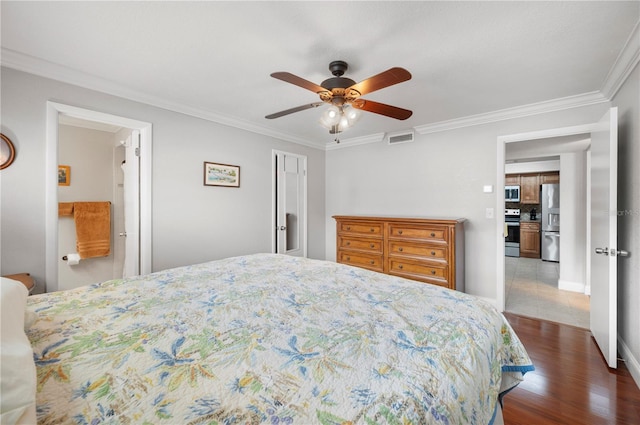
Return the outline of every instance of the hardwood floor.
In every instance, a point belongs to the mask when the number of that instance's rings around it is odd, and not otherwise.
[[[613,424],[640,424],[640,391],[623,362],[619,361],[617,370],[608,368],[588,330],[572,326],[505,313],[507,319],[525,346],[537,370],[526,374],[523,382],[504,397],[503,417],[506,425]]]

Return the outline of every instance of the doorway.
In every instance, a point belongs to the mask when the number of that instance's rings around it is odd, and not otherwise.
[[[273,214],[273,252],[277,253],[303,257],[307,257],[307,157],[286,152],[273,150],[272,154],[273,174],[273,198],[274,203]]]
[[[139,252],[137,237],[137,213],[135,209],[125,208],[125,186],[138,179],[138,173],[125,173],[125,167],[129,165],[127,150],[134,149],[131,142],[133,130],[117,126],[60,115],[58,130],[58,159],[63,171],[63,183],[59,182],[58,191],[58,200],[64,207],[59,214],[58,231],[58,251],[60,255],[58,266],[58,274],[59,290],[73,289],[87,284],[136,275],[139,270],[138,258]],[[108,213],[108,248],[104,254],[80,261],[76,242],[78,225],[74,208],[75,202],[88,202]],[[129,216],[129,221],[136,217],[125,229],[125,211]],[[135,244],[128,247],[129,239],[134,239]],[[125,258],[128,262],[125,270]],[[135,200],[138,195],[132,194]]]
[[[134,213],[134,218],[128,221],[134,224],[133,238],[136,242],[137,270],[138,274],[150,273],[152,268],[151,261],[151,124],[126,118],[47,101],[47,130],[45,191],[46,195],[46,291],[51,292],[67,288],[60,284],[59,277],[60,260],[68,253],[59,251],[58,207],[59,203],[58,182],[59,151],[60,119],[67,120],[77,120],[121,128],[131,129],[131,134],[139,134],[139,145],[127,151],[137,153],[139,160],[139,170],[130,181],[135,181],[136,190],[134,194],[136,208],[128,208],[128,214]],[[115,144],[110,147],[115,150],[119,149]]]
[[[527,149],[535,149],[536,155],[530,154],[528,159],[539,159],[543,156],[560,155],[571,150],[575,151],[587,149],[590,136],[593,126],[589,125],[578,126],[498,137],[497,206],[497,211],[503,211],[505,206],[504,188],[505,184],[505,173],[507,154],[507,146],[518,149],[522,158],[527,158]],[[506,299],[506,278],[507,270],[505,262],[504,229],[505,222],[504,217],[501,213],[497,218],[498,233],[497,244],[497,287],[496,300],[497,306],[501,311],[505,311]],[[584,263],[588,257],[587,247],[583,247],[579,254]],[[563,262],[561,258],[560,267],[565,267],[570,262]],[[584,205],[579,206],[588,210],[588,198]],[[580,230],[588,234],[585,223],[585,228]],[[588,287],[588,270],[585,277]],[[563,275],[562,271],[558,270],[558,276]],[[572,214],[566,208],[567,215]],[[561,171],[561,184],[563,174]],[[510,274],[514,269],[509,269]],[[542,156],[541,152],[547,152]]]

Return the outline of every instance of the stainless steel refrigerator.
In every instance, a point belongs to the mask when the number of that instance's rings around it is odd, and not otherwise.
[[[560,207],[559,184],[543,184],[541,190],[541,254],[542,260],[549,261],[559,262],[560,232]]]

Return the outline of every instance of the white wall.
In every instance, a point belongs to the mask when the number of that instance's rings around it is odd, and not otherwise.
[[[322,151],[215,123],[10,69],[1,68],[2,131],[16,144],[17,160],[0,174],[1,217],[0,274],[30,272],[36,279],[38,293],[44,289],[45,263],[45,183],[46,101],[52,101],[153,123],[153,156],[152,269],[156,270],[235,255],[271,251],[271,171],[271,151],[275,149],[308,156],[308,255],[313,258],[325,258],[325,157]],[[203,161],[213,161],[241,166],[241,188],[204,187],[203,182]]]
[[[466,242],[466,292],[496,300],[497,281],[496,271],[497,253],[495,249],[497,239],[495,219],[485,218],[486,208],[496,208],[496,193],[483,193],[483,185],[497,185],[497,136],[594,123],[602,116],[609,104],[596,105],[431,134],[417,135],[415,142],[390,146],[383,142],[327,151],[327,239],[326,246],[328,259],[335,259],[335,223],[330,216],[340,214],[362,214],[463,217],[468,220],[465,226]]]
[[[586,152],[561,153],[560,160],[561,168],[560,191],[560,266],[558,288],[578,292],[584,292],[586,285],[586,260],[585,253],[586,235],[585,230],[587,226],[586,222],[587,216],[586,210],[587,206],[586,188]]]
[[[618,257],[618,323],[619,349],[636,382],[640,387],[640,235],[640,157],[640,70],[637,64],[613,100],[613,106],[618,106],[619,122],[618,137],[619,141],[618,156],[619,167],[618,172],[618,248],[630,251],[630,257]]]

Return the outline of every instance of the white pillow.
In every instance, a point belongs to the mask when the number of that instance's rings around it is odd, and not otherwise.
[[[28,290],[21,282],[6,278],[0,278],[0,340],[0,366],[1,370],[0,379],[0,424],[36,424],[36,369],[33,357],[33,351],[29,341],[24,331],[26,302],[28,295]]]

